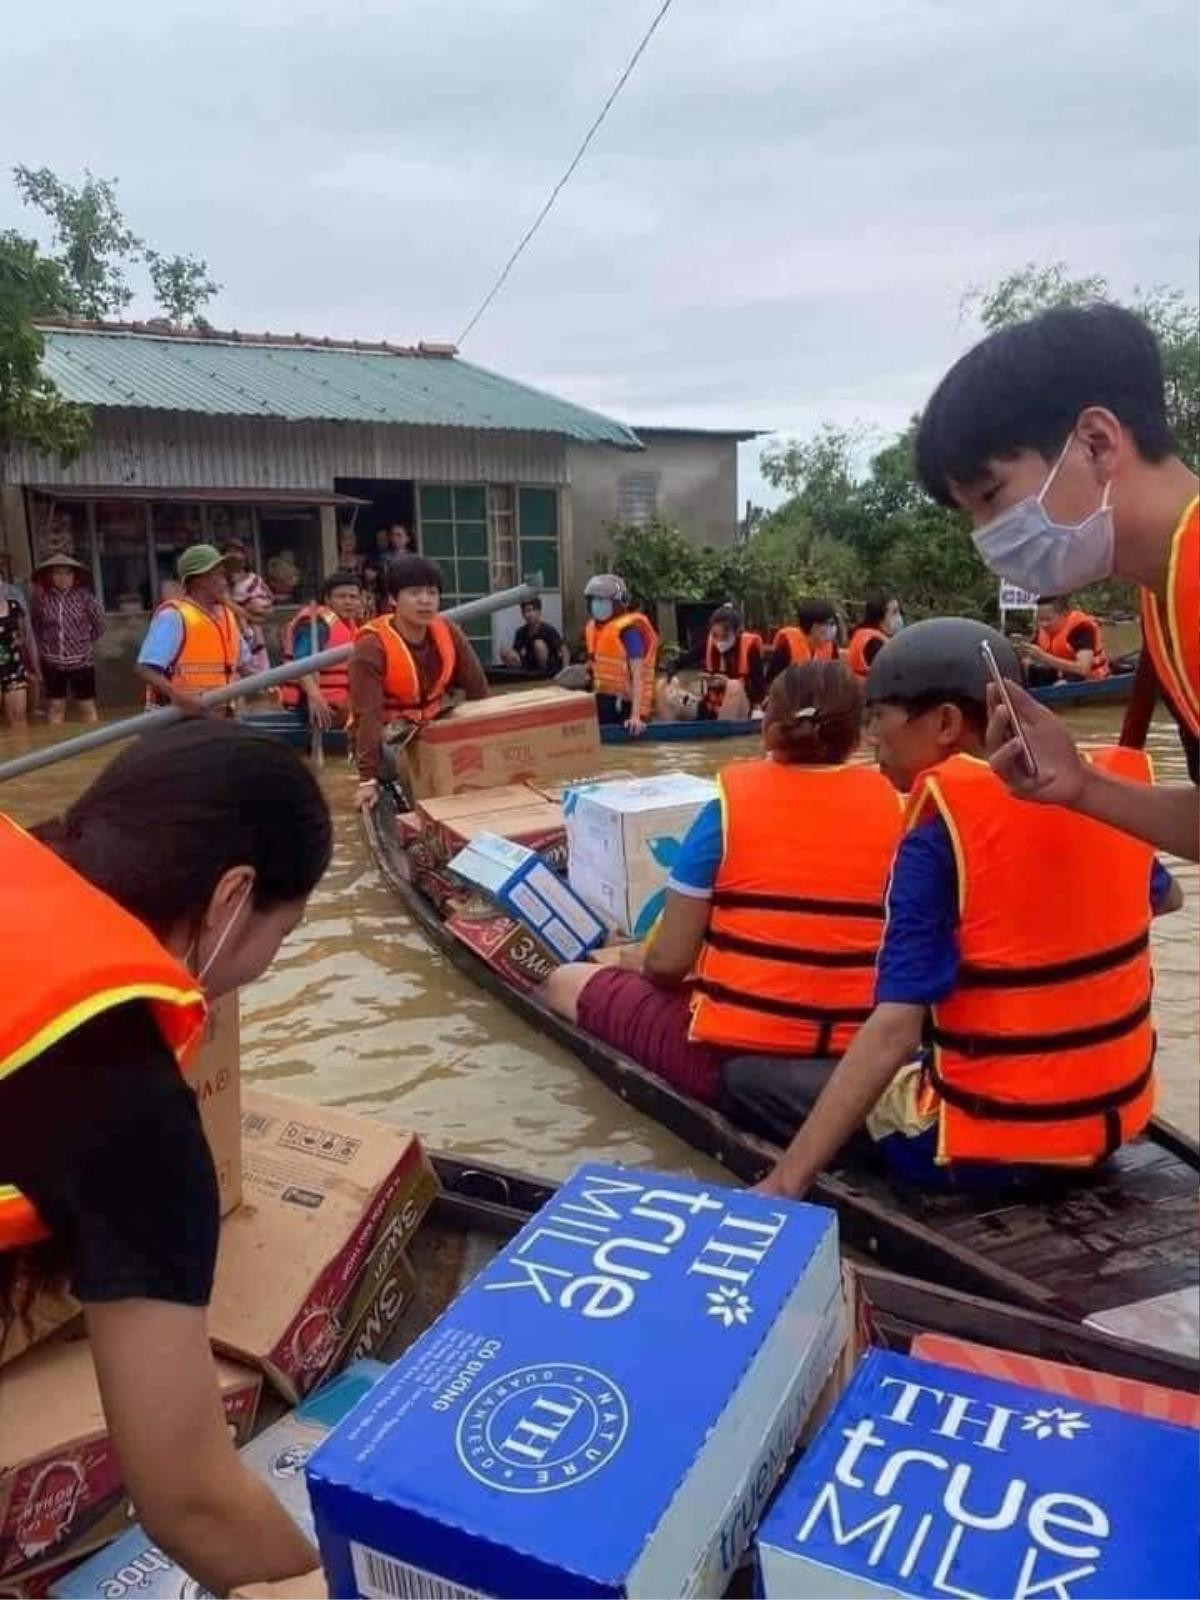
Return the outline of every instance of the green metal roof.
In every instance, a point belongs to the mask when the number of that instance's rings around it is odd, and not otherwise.
[[[301,421],[322,420],[551,433],[582,441],[638,450],[641,441],[625,424],[467,362],[453,354],[274,340],[242,341],[229,337],[45,326],[43,367],[67,399],[90,406],[138,408]]]

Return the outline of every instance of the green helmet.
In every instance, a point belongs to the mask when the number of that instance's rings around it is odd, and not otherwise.
[[[951,617],[930,619],[910,625],[880,648],[870,665],[865,684],[866,703],[965,699],[985,704],[990,674],[979,647],[984,641],[990,645],[1002,675],[1018,683],[1022,682],[1018,659],[1009,641],[995,629],[973,619]]]

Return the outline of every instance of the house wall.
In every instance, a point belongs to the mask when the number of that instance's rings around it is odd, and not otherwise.
[[[653,478],[653,510],[672,521],[697,545],[726,546],[734,542],[738,513],[737,438],[733,436],[638,427],[637,432],[647,448],[639,454],[599,446],[569,445],[567,452],[572,513],[572,556],[570,588],[564,580],[564,593],[573,626],[582,626],[578,592],[596,567],[596,559],[608,544],[608,526],[620,518],[623,478]]]

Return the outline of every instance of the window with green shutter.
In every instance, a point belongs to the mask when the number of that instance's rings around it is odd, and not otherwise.
[[[559,498],[557,489],[521,487],[518,492],[519,569],[521,578],[538,573],[545,589],[558,589],[560,584],[559,541]]]

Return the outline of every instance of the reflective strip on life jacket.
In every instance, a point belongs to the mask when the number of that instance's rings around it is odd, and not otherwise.
[[[1110,669],[1100,626],[1097,620],[1079,610],[1072,610],[1052,629],[1038,628],[1035,638],[1036,645],[1057,659],[1074,662],[1078,652],[1069,642],[1069,635],[1081,626],[1091,627],[1094,635],[1093,660],[1089,678],[1107,678]]]
[[[837,659],[837,649],[834,641],[822,640],[814,645],[810,643],[808,636],[799,627],[787,626],[777,630],[772,643],[772,653],[782,644],[787,648],[790,666],[800,665],[812,660],[823,661]]]
[[[909,828],[938,814],[947,827],[955,853],[959,895],[960,980],[952,994],[932,1007],[930,1082],[937,1097],[939,1162],[963,1160],[1074,1165],[1091,1165],[1140,1132],[1153,1112],[1154,1033],[1150,1017],[1149,888],[1153,852],[1149,846],[1074,812],[1015,799],[984,761],[959,754],[919,777],[909,804]],[[1150,781],[1149,761],[1141,752],[1119,748],[1088,753],[1097,766],[1136,781]]]
[[[743,629],[737,636],[736,650],[723,652],[718,649],[714,633],[711,629],[706,640],[705,670],[710,673],[720,673],[730,678],[744,680],[749,677],[752,652],[755,647],[762,650],[762,640],[758,634]]]
[[[725,846],[713,893],[712,910],[694,981],[690,1038],[728,1048],[803,1056],[839,1056],[848,1046],[872,1009],[875,962],[883,930],[885,885],[902,828],[901,800],[878,771],[863,766],[808,767],[765,760],[733,764],[719,774]]]
[[[206,1004],[194,977],[140,922],[9,819],[0,816],[0,967],[4,980],[4,1004],[0,1011],[0,1079],[19,1071],[36,1071],[38,1059],[64,1038],[104,1012],[133,1001],[146,1001],[166,1044],[180,1060],[202,1034]],[[9,1186],[0,1186],[0,1248],[15,1248],[47,1236],[31,1204]]]
[[[1193,500],[1182,516],[1172,538],[1168,567],[1166,601],[1144,588],[1141,597],[1141,616],[1144,646],[1149,650],[1161,691],[1184,726],[1194,736],[1200,736],[1200,502]]]
[[[162,671],[164,676],[188,692],[198,694],[230,684],[236,674],[242,646],[241,628],[236,615],[230,607],[221,602],[216,616],[187,598],[162,602],[155,616],[168,609],[174,610],[180,618],[183,629],[182,644],[172,663]],[[147,704],[163,704],[163,698],[148,688]]]
[[[847,663],[854,674],[863,678],[867,675],[870,663],[866,660],[865,652],[868,645],[877,640],[881,645],[888,643],[888,635],[878,629],[866,626],[859,626],[852,635],[847,648]]]
[[[588,660],[592,668],[593,692],[632,703],[632,677],[630,661],[623,648],[622,637],[626,630],[632,628],[641,636],[644,646],[640,714],[643,720],[650,719],[654,708],[656,663],[659,644],[658,636],[646,617],[636,612],[628,612],[600,623],[590,619],[585,628],[585,641]]]
[[[391,719],[399,718],[421,725],[436,718],[441,709],[443,697],[453,675],[457,659],[455,640],[449,624],[442,617],[435,617],[427,626],[438,656],[438,669],[433,683],[423,690],[413,654],[388,617],[380,617],[364,625],[357,636],[372,634],[380,640],[385,654],[384,693],[384,717]]]

